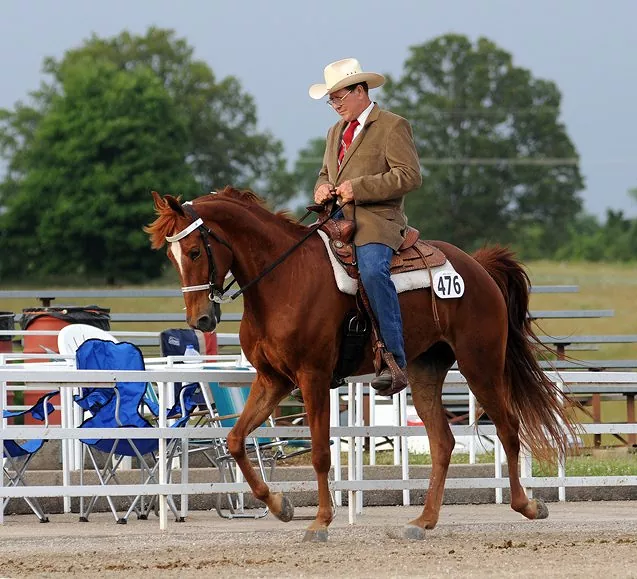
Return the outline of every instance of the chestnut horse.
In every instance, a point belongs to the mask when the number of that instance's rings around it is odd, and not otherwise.
[[[297,385],[301,390],[306,407],[312,442],[312,460],[318,483],[318,512],[305,534],[305,540],[325,541],[334,514],[329,490],[330,450],[329,387],[339,354],[340,328],[346,313],[355,308],[354,296],[339,292],[324,243],[317,234],[312,235],[273,270],[261,278],[260,274],[310,232],[309,228],[268,210],[254,193],[228,188],[182,205],[176,197],[153,194],[157,219],[145,228],[156,250],[168,242],[168,256],[180,274],[189,326],[208,332],[216,327],[213,296],[218,296],[229,271],[240,285],[245,286],[243,315],[240,328],[240,345],[257,373],[242,415],[228,436],[228,447],[256,498],[264,502],[279,520],[290,521],[294,507],[287,496],[274,492],[260,479],[245,453],[245,439]],[[529,500],[519,480],[518,457],[522,441],[538,459],[552,461],[556,450],[566,451],[573,429],[564,411],[560,392],[544,375],[534,356],[537,340],[528,320],[529,280],[523,268],[504,247],[483,249],[470,256],[449,243],[434,241],[464,280],[466,290],[461,298],[435,300],[440,324],[435,323],[430,289],[406,291],[399,296],[403,317],[409,382],[415,408],[426,427],[431,449],[432,469],[423,513],[404,527],[406,538],[424,538],[424,529],[432,529],[437,523],[454,441],[441,400],[444,378],[455,360],[484,411],[494,423],[507,456],[512,508],[529,519],[547,518],[549,510],[541,500]],[[371,347],[357,374],[373,373]]]

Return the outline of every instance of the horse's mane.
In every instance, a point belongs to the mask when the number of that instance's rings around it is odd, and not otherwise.
[[[256,207],[281,219],[287,223],[299,229],[306,229],[305,225],[299,224],[287,209],[274,213],[268,208],[266,202],[251,190],[240,190],[230,186],[227,186],[219,192],[197,198],[202,201],[206,201],[221,198],[234,200],[246,207]],[[178,216],[166,199],[154,194],[155,198],[157,219],[142,229],[150,235],[152,249],[158,249],[164,246],[166,237],[174,234]],[[181,195],[176,200],[181,203]]]
[[[289,210],[281,210],[275,213],[268,209],[267,202],[251,190],[240,190],[230,186],[226,187],[212,196],[221,197],[234,199],[247,206],[257,206],[264,210],[301,229],[306,229],[306,226],[299,223]]]

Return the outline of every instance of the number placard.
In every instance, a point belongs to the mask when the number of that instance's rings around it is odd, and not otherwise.
[[[464,293],[465,286],[462,277],[457,272],[439,271],[433,277],[433,289],[438,297],[444,299],[457,298],[461,297]]]

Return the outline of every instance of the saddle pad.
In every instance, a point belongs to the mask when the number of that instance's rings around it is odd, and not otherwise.
[[[341,265],[333,254],[329,246],[329,238],[323,231],[318,230],[333,268],[336,282],[339,290],[344,293],[351,295],[355,295],[358,287],[358,281],[350,277],[343,266]],[[414,271],[394,274],[391,277],[398,293],[416,289],[420,289],[430,287],[430,277],[427,269]],[[453,274],[457,273],[448,259],[445,264],[441,266],[431,268],[431,277],[435,276],[439,272],[443,272]]]

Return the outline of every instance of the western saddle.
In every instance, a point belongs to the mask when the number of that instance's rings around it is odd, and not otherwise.
[[[441,250],[419,239],[420,235],[418,230],[408,226],[405,239],[393,257],[390,266],[391,274],[395,274],[440,266],[446,262],[446,258]],[[350,277],[357,279],[358,275],[355,258],[355,250],[353,246],[352,239],[355,229],[355,221],[342,219],[329,219],[319,228],[329,236],[329,244],[333,254],[343,266]]]

